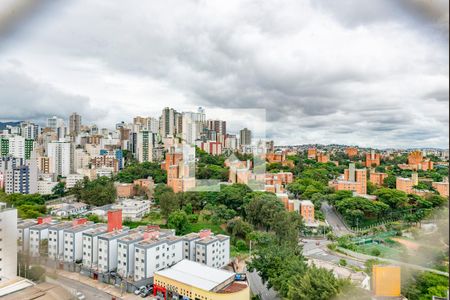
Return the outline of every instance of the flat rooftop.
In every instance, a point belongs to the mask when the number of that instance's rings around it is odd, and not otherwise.
[[[49,227],[49,230],[54,230],[69,228],[67,227],[71,227],[73,226],[72,222],[63,222],[61,223],[60,223],[53,225]]]
[[[102,234],[107,232],[107,228],[106,224],[100,223],[95,225],[97,226],[96,227],[90,230],[83,233],[85,235],[94,236]]]
[[[127,234],[129,234],[129,231],[127,227],[123,227],[121,230],[117,230],[109,232],[106,233],[101,235],[100,238],[105,239],[112,239],[119,238]]]
[[[160,275],[187,285],[196,287],[208,291],[213,291],[216,287],[233,278],[234,279],[235,274],[231,272],[206,266],[202,264],[188,260],[183,260],[170,268],[155,272],[155,275]]]
[[[31,227],[37,224],[36,221],[24,221],[22,222],[17,225],[18,228],[23,228],[21,229]]]

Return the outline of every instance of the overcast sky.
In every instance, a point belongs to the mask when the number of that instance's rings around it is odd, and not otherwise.
[[[310,0],[218,1],[208,0],[176,1],[108,0],[44,1],[20,14],[21,8],[16,6],[13,15],[7,2],[17,4],[37,1],[8,0],[0,6],[0,120],[34,120],[42,122],[46,117],[54,115],[66,118],[73,111],[80,113],[85,121],[111,128],[119,121],[130,121],[134,115],[159,116],[162,107],[169,106],[181,111],[205,107],[209,117],[226,117],[232,119],[231,129],[238,129],[251,119],[246,111],[240,117],[239,108],[266,109],[265,131],[277,144],[336,143],[378,147],[448,147],[449,105],[448,0],[425,1],[434,5],[426,6],[419,0]],[[226,114],[223,109],[234,109]]]

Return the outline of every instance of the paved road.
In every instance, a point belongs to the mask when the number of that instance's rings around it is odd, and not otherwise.
[[[58,276],[57,280],[48,279],[49,282],[59,285],[63,287],[73,294],[80,292],[84,294],[87,300],[111,300],[111,296],[104,292],[95,288],[82,283],[81,282]]]
[[[326,220],[328,223],[332,228],[335,235],[339,237],[347,234],[351,234],[351,232],[337,215],[333,208],[326,202],[325,201],[322,205],[321,210],[324,212]]]
[[[326,245],[331,242],[323,239],[321,240],[314,239],[314,240],[303,239],[301,243],[303,246],[303,255],[307,258],[311,258],[328,262],[339,265],[339,261],[344,257],[334,254],[327,250]],[[349,266],[355,266],[361,269],[365,269],[364,263],[358,260],[345,257],[344,258]],[[318,241],[319,245],[316,245]]]
[[[247,275],[248,282],[250,286],[252,293],[256,295],[256,294],[260,295],[261,299],[264,300],[276,300],[280,299],[277,294],[273,289],[267,289],[267,287],[262,281],[260,277],[257,273],[256,271],[252,272],[250,272],[245,269],[245,271]]]

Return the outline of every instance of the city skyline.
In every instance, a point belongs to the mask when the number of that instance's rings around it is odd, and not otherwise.
[[[347,1],[342,5],[304,1],[268,2],[261,4],[243,1],[222,3],[204,2],[187,2],[175,6],[172,2],[134,5],[103,2],[94,4],[80,2],[63,5],[46,3],[29,11],[26,18],[18,18],[5,31],[1,30],[0,87],[0,120],[33,120],[41,122],[50,115],[67,116],[75,110],[88,122],[107,127],[136,115],[156,116],[167,105],[182,111],[193,111],[198,106],[221,109],[255,108],[267,110],[267,136],[280,145],[317,143],[326,144],[336,143],[385,148],[433,147],[446,148],[448,143],[448,25],[442,26],[448,18],[448,2],[434,1],[437,6],[444,5],[444,9],[429,9],[427,14],[419,14],[417,8],[404,2],[380,1],[375,2]],[[140,13],[145,10],[154,17],[148,18]],[[245,128],[245,124],[236,123],[236,127]]]

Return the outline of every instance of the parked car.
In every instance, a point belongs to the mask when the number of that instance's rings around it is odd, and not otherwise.
[[[86,298],[84,294],[80,292],[77,292],[76,295],[77,299],[80,300],[85,300]]]
[[[134,293],[135,295],[139,295],[140,294],[147,289],[146,286],[141,286],[135,290]]]
[[[142,293],[141,291],[140,295],[143,299],[144,298],[150,295],[150,293],[151,295],[153,291],[153,287],[151,287],[148,289],[146,288]]]
[[[246,279],[246,274],[244,273],[237,273],[235,276],[235,280],[238,281],[245,281]]]

